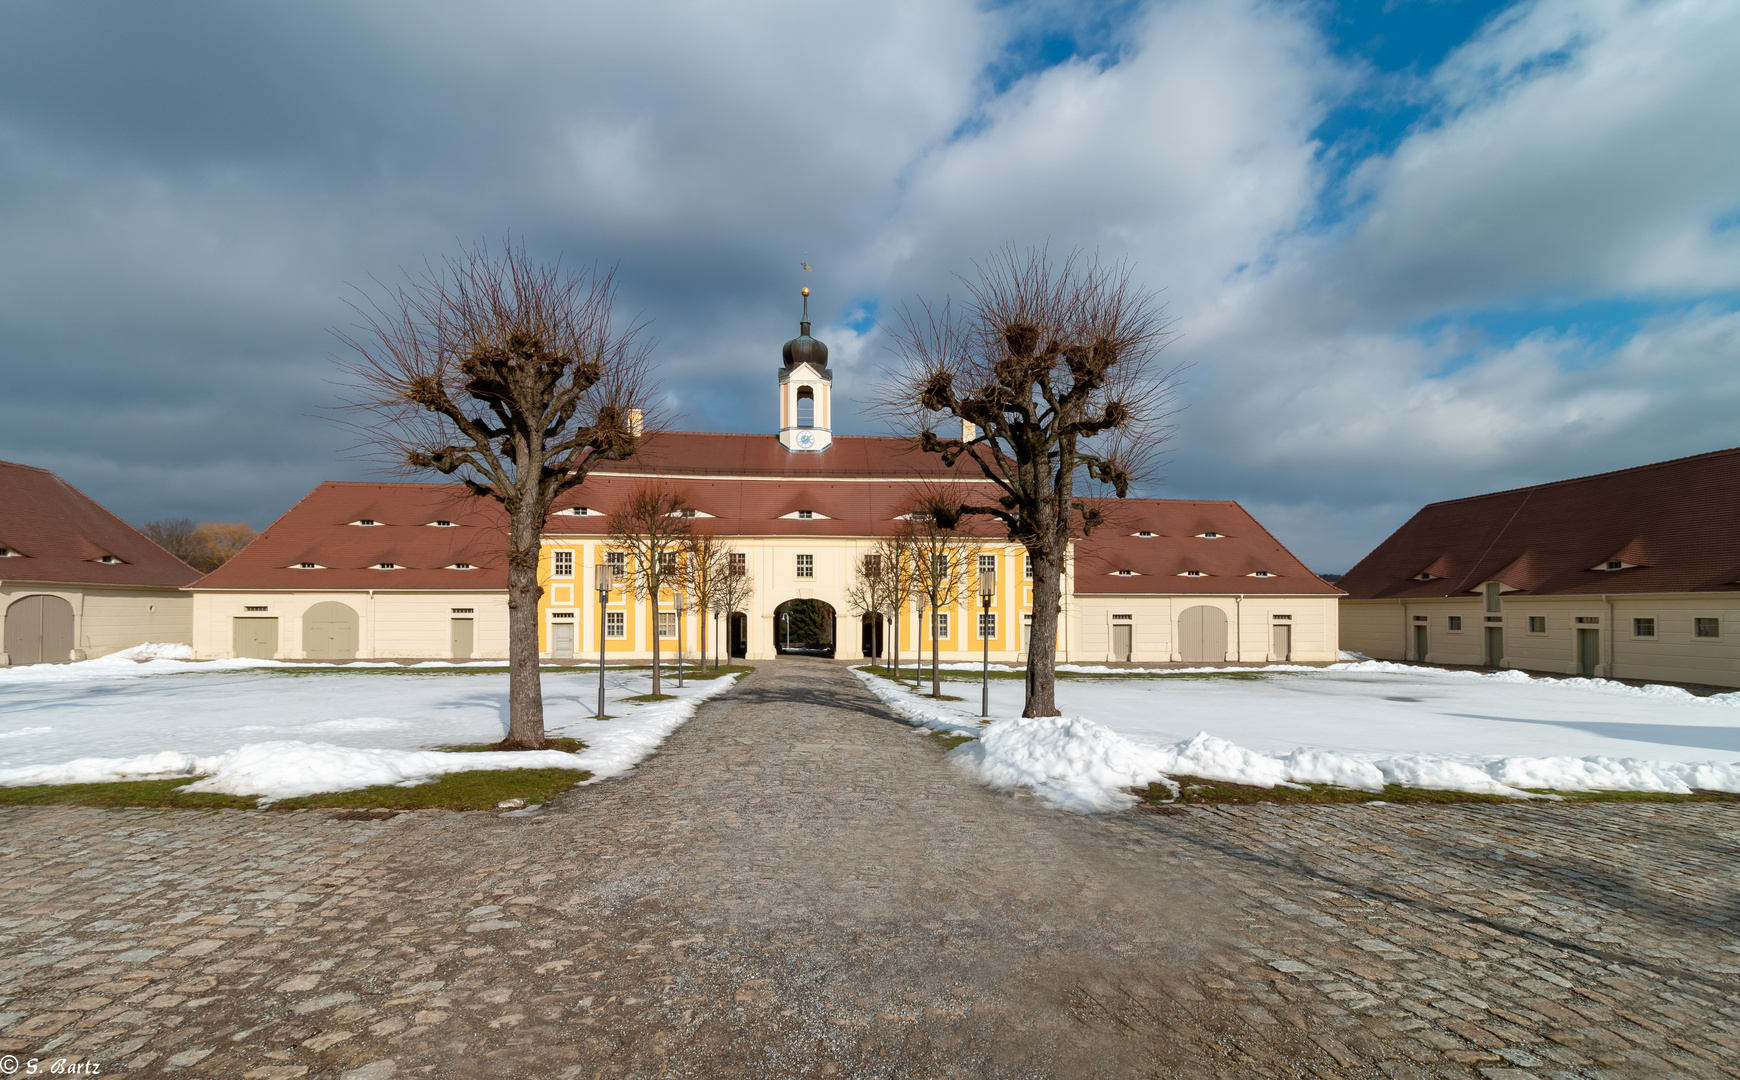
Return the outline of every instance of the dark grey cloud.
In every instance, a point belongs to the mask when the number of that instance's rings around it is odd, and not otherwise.
[[[1740,207],[1732,110],[1740,21],[1721,3],[1530,3],[1392,93],[1436,103],[1418,129],[1359,168],[1346,188],[1358,199],[1324,226],[1322,201],[1343,188],[1315,133],[1337,104],[1374,91],[1371,73],[1337,57],[1305,5],[1238,3],[981,4],[957,0],[863,5],[183,4],[10,3],[0,18],[0,457],[55,467],[126,517],[272,518],[320,479],[371,476],[324,414],[335,399],[329,328],[349,322],[345,290],[510,231],[540,255],[618,267],[624,313],[649,316],[670,401],[695,429],[771,430],[773,357],[795,323],[797,286],[815,287],[817,320],[836,353],[845,430],[875,430],[850,404],[873,394],[887,352],[862,313],[917,294],[940,296],[975,257],[1008,240],[1131,258],[1180,319],[1176,357],[1195,363],[1165,493],[1244,499],[1314,566],[1342,570],[1422,501],[1734,444],[1737,231],[1712,224]],[[1558,326],[1551,305],[1611,300],[1644,306],[1619,336]],[[1482,307],[1540,314],[1540,331],[1487,340],[1469,320]],[[1528,59],[1557,48],[1568,60],[1531,67]]]

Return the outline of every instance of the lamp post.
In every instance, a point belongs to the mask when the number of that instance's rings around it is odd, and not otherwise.
[[[614,570],[610,563],[595,564],[595,587],[598,593],[600,612],[598,627],[600,650],[600,663],[597,712],[596,719],[603,720],[605,713],[605,629],[606,607],[614,578]]]
[[[978,588],[981,605],[980,633],[983,643],[982,688],[982,702],[981,717],[988,717],[988,655],[990,635],[986,631],[986,616],[990,610],[991,603],[995,593],[995,574],[991,571],[981,571],[979,575]]]
[[[687,607],[686,593],[682,591],[676,591],[674,598],[676,613],[678,656],[678,685],[680,689],[684,684],[683,645],[683,631]]]
[[[915,691],[920,689],[922,680],[923,646],[928,630],[924,625],[924,615],[927,608],[928,594],[915,581],[914,596],[918,609],[918,628],[915,644]]]

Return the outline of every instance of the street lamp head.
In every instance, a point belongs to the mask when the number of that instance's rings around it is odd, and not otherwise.
[[[687,611],[687,597],[685,592],[677,591],[674,597],[675,608],[680,613]]]
[[[979,575],[978,590],[980,597],[988,602],[995,594],[995,574],[991,571],[981,571]]]
[[[595,587],[602,598],[606,597],[614,584],[614,567],[607,563],[595,564]]]

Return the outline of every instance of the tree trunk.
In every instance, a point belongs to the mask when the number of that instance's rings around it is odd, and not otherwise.
[[[892,633],[891,668],[894,680],[898,682],[900,678],[900,656],[899,647],[900,637],[899,626],[900,618],[903,613],[898,606],[891,609],[890,617]]]
[[[543,592],[536,578],[540,545],[535,523],[515,521],[510,524],[512,543],[508,572],[509,644],[509,730],[504,745],[517,749],[543,749],[545,735],[538,646],[538,600]]]
[[[1053,545],[1049,551],[1029,550],[1033,566],[1033,623],[1027,663],[1026,699],[1022,716],[1027,717],[1054,716],[1060,715],[1055,702],[1055,671],[1064,557],[1068,545]]]
[[[656,696],[661,693],[660,664],[659,590],[659,584],[656,580],[649,592],[650,628],[652,647],[652,694]]]
[[[932,617],[930,621],[931,659],[931,670],[932,698],[940,698],[940,684],[938,662],[938,625],[937,606],[932,604]]]

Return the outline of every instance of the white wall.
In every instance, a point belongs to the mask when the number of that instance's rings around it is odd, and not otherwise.
[[[178,588],[131,587],[71,584],[65,585],[38,585],[15,582],[0,582],[0,619],[11,603],[28,595],[47,594],[68,601],[74,612],[74,659],[88,659],[108,655],[145,642],[192,644],[192,597]]]
[[[278,659],[304,659],[302,617],[315,604],[331,601],[344,603],[357,613],[357,659],[451,659],[450,619],[473,619],[473,659],[507,659],[507,612],[505,592],[436,592],[336,591],[223,592],[202,590],[193,593],[193,645],[198,659],[216,659],[233,657],[233,619],[240,617],[268,617],[278,619]],[[473,613],[454,615],[453,608],[471,608]]]

